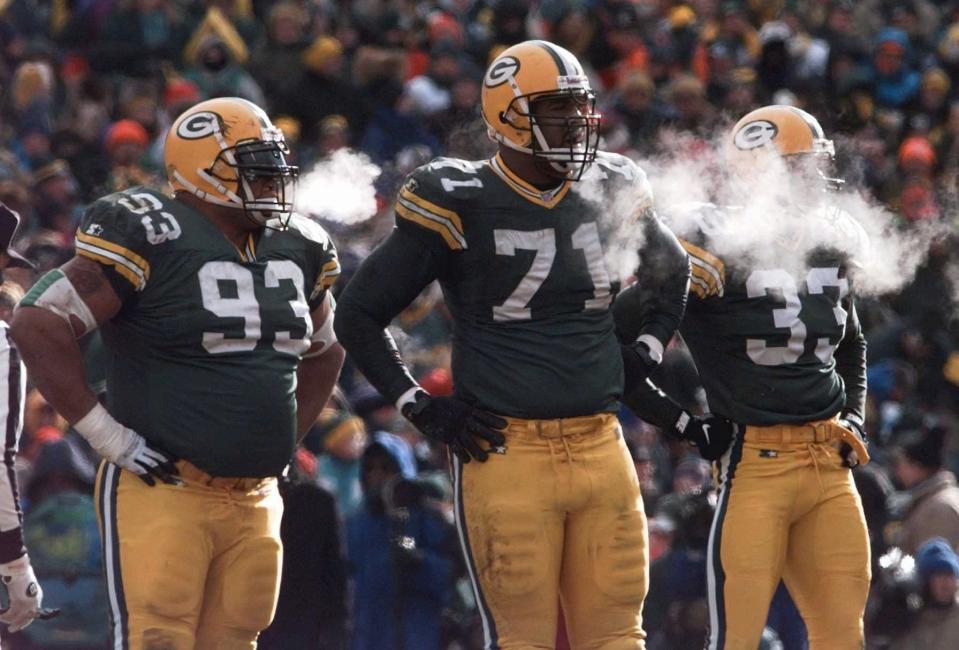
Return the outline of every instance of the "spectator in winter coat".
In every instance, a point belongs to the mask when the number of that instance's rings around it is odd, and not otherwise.
[[[908,36],[904,31],[896,28],[886,28],[881,31],[876,42],[873,58],[874,92],[876,104],[890,108],[902,108],[915,98],[920,88],[921,77],[909,60],[910,52]]]
[[[922,545],[916,555],[916,567],[920,580],[924,606],[905,635],[896,641],[896,648],[929,650],[953,650],[959,638],[959,558],[943,538],[936,538]]]
[[[441,646],[441,614],[449,599],[455,553],[452,528],[439,513],[428,506],[417,483],[412,448],[398,436],[380,431],[376,433],[364,453],[361,474],[365,496],[363,507],[347,520],[347,546],[349,565],[353,580],[354,650],[438,650]]]
[[[897,544],[905,553],[915,554],[923,543],[934,537],[944,537],[953,549],[959,548],[959,491],[954,474],[943,468],[943,441],[947,431],[941,427],[934,427],[927,431],[917,431],[904,434],[895,467],[896,478],[908,489],[908,502],[903,516]]]

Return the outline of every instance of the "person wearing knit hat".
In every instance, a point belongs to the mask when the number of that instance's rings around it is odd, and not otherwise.
[[[915,555],[916,567],[920,582],[920,592],[924,605],[903,635],[894,640],[892,647],[907,649],[938,650],[954,650],[959,639],[959,557],[947,541],[942,538],[933,538],[923,544]]]
[[[150,137],[146,129],[137,120],[123,119],[111,125],[107,131],[104,140],[104,146],[110,162],[110,169],[107,182],[107,191],[121,191],[134,186],[144,186],[158,188],[162,187],[162,182],[141,164],[150,142]]]
[[[917,552],[915,558],[917,570],[922,581],[926,582],[935,575],[943,574],[959,579],[959,557],[946,540],[940,537],[936,537],[924,543]]]
[[[343,46],[335,37],[321,36],[316,39],[303,51],[302,60],[306,67],[319,74],[331,76],[335,76],[336,70],[342,63]]]
[[[135,147],[145,148],[149,143],[149,136],[145,128],[134,120],[128,119],[124,119],[116,122],[109,127],[104,139],[104,147],[111,156],[121,148],[126,145],[131,145]]]
[[[936,163],[936,154],[928,139],[922,136],[912,136],[904,140],[898,149],[898,162],[904,173],[928,177]]]
[[[362,419],[344,409],[324,408],[303,441],[303,445],[318,457],[318,474],[321,484],[334,494],[341,513],[345,516],[351,514],[362,502],[362,491],[360,485],[360,458],[367,443],[368,437],[365,425]]]
[[[915,554],[921,544],[932,537],[944,537],[953,548],[959,547],[959,487],[952,472],[943,468],[943,444],[947,431],[943,426],[934,426],[927,429],[910,431],[900,434],[895,454],[894,477],[907,491],[908,501],[896,542],[906,553]]]
[[[163,105],[169,115],[176,116],[188,107],[200,101],[201,97],[200,91],[196,84],[189,80],[182,78],[178,78],[169,82],[164,89],[163,98]]]

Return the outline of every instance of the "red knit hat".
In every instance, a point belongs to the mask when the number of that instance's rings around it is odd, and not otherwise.
[[[168,108],[174,105],[187,103],[191,104],[198,103],[201,98],[200,90],[194,82],[186,79],[178,79],[168,84],[164,92],[164,105]]]
[[[139,122],[129,119],[124,119],[116,122],[109,127],[104,142],[104,146],[108,152],[113,151],[117,146],[128,143],[137,144],[144,147],[149,146],[149,136],[146,130]]]

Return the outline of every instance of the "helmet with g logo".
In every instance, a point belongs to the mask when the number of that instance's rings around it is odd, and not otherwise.
[[[802,157],[815,157],[821,178],[833,189],[842,184],[842,180],[831,177],[832,171],[831,167],[835,153],[834,142],[826,138],[821,125],[815,117],[802,109],[786,105],[770,105],[755,110],[742,117],[732,129],[726,144],[727,159],[733,169],[743,176],[748,176],[754,169],[763,167],[765,158],[771,153],[777,155],[787,162]]]
[[[199,103],[181,114],[171,127],[166,138],[164,157],[168,179],[175,191],[184,191],[212,204],[240,209],[260,226],[278,222],[279,227],[284,227],[293,209],[294,190],[298,169],[285,161],[288,149],[282,132],[272,124],[266,113],[252,102],[238,98],[216,98]],[[271,191],[262,196],[257,196],[258,182],[270,179]]]
[[[739,120],[732,130],[731,143],[734,148],[744,152],[761,148],[772,149],[784,156],[803,154],[811,154],[833,156],[835,152],[833,142],[825,138],[823,130],[817,119],[806,111],[795,107],[783,105],[771,105],[754,110]]]
[[[600,116],[595,110],[595,95],[581,65],[573,54],[561,47],[547,41],[532,40],[517,44],[505,50],[492,62],[484,76],[481,99],[483,116],[490,138],[510,148],[547,161],[555,171],[575,180],[595,158],[598,145]],[[576,116],[536,116],[531,105],[538,99],[570,98],[579,106]],[[547,125],[566,127],[565,146],[551,146],[540,127]]]

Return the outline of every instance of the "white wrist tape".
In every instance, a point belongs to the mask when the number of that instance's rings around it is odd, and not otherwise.
[[[406,391],[396,400],[395,405],[396,409],[402,413],[403,406],[409,403],[416,401],[416,394],[419,392],[426,392],[423,388],[418,385],[415,385]]]
[[[82,418],[72,426],[81,434],[100,455],[111,462],[115,462],[126,456],[138,443],[140,436],[114,419],[104,407],[98,403]]]
[[[83,332],[74,332],[78,337],[97,328],[96,319],[67,276],[60,269],[55,269],[42,277],[31,289],[20,304],[45,309],[65,320],[73,330],[72,316],[82,322],[85,328]]]
[[[327,299],[330,305],[330,310],[324,323],[315,330],[310,338],[311,343],[316,345],[315,349],[304,354],[301,358],[310,358],[318,356],[324,352],[332,345],[338,341],[334,329],[335,302],[329,293]]]
[[[648,334],[644,334],[638,338],[637,342],[645,344],[649,351],[651,359],[657,364],[661,363],[663,358],[664,348],[662,344],[655,336]]]

